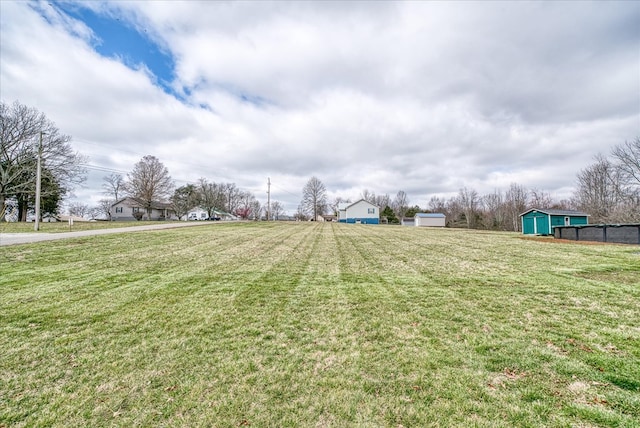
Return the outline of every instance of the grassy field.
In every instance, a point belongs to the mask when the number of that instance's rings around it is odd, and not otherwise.
[[[44,426],[389,427],[568,427],[638,427],[640,422],[640,246],[561,244],[548,239],[527,240],[509,233],[312,223],[236,223],[183,229],[112,235],[0,248],[0,427]]]
[[[56,233],[74,231],[94,230],[98,229],[117,228],[150,225],[156,225],[166,223],[175,223],[175,222],[143,221],[130,221],[110,222],[106,221],[92,222],[76,222],[71,226],[66,222],[39,222],[39,232],[46,233]],[[34,222],[0,222],[0,233],[34,233]]]

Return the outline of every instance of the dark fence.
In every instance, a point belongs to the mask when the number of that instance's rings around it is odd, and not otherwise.
[[[580,241],[590,241],[616,243],[631,244],[636,244],[640,245],[640,224],[612,224],[610,225],[602,224],[596,225],[558,226],[554,228],[554,237],[560,239],[564,239]]]

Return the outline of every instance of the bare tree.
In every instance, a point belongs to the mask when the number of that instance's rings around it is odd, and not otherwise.
[[[551,207],[553,204],[553,199],[549,193],[542,190],[536,189],[530,189],[528,198],[529,200],[529,206],[537,208],[542,208],[542,209]]]
[[[428,208],[431,212],[442,213],[446,213],[447,210],[446,205],[446,201],[443,199],[436,196],[432,196],[434,197],[431,197],[428,204]]]
[[[478,211],[479,201],[479,197],[477,191],[472,189],[470,190],[465,187],[460,190],[458,196],[458,200],[465,216],[466,222],[468,228],[476,228],[476,216]]]
[[[409,202],[407,194],[403,190],[399,190],[391,205],[392,208],[395,214],[400,221],[404,218],[406,211],[407,211]]]
[[[102,216],[103,214],[106,219],[111,220],[111,208],[114,202],[110,199],[102,199],[98,201],[98,205],[95,208],[99,214],[96,215],[96,217]]]
[[[104,189],[103,194],[113,199],[114,202],[117,202],[124,193],[125,185],[125,181],[122,175],[117,173],[113,173],[103,178],[103,182],[102,187]]]
[[[392,205],[391,204],[391,200],[389,195],[388,194],[385,194],[381,195],[375,196],[373,204],[383,209],[384,209],[384,207]]]
[[[459,220],[462,214],[463,214],[463,210],[458,197],[452,197],[447,201],[446,205],[446,209],[450,218],[449,223],[452,227],[459,226]]]
[[[239,217],[243,219],[252,219],[254,214],[253,209],[256,208],[254,202],[256,201],[255,197],[252,193],[248,192],[240,191],[238,198],[238,207],[235,209],[234,214]]]
[[[150,218],[153,204],[155,202],[168,199],[173,189],[173,184],[167,168],[154,156],[148,155],[142,158],[134,167],[133,171],[127,175],[126,189],[129,194],[140,201],[147,212],[148,217]]]
[[[261,204],[257,199],[253,198],[250,203],[249,205],[251,213],[250,214],[250,218],[254,220],[255,221],[261,220],[263,211],[263,206],[262,208]]]
[[[84,217],[89,214],[90,210],[90,209],[89,205],[82,203],[78,202],[74,202],[74,203],[69,204],[68,211],[69,215],[74,216],[80,217]]]
[[[214,210],[224,210],[226,205],[226,185],[223,185],[215,183],[209,183],[205,178],[201,178],[198,182],[197,190],[199,196],[198,203],[203,209],[207,211],[209,218],[213,217]],[[235,190],[235,183],[233,187]],[[234,197],[236,194],[234,191]]]
[[[282,204],[278,201],[273,201],[271,204],[271,218],[274,220],[279,220],[281,216],[285,215],[284,214],[284,208]]]
[[[92,206],[94,207],[90,207],[88,212],[87,215],[88,216],[90,220],[95,220],[99,218],[102,214],[102,208],[98,206]]]
[[[637,137],[634,141],[625,143],[617,146],[612,150],[612,154],[618,165],[618,168],[622,171],[623,177],[627,182],[635,187],[640,187],[640,137]]]
[[[625,143],[617,146],[612,150],[612,154],[617,167],[620,172],[620,178],[622,182],[623,201],[620,201],[615,210],[615,217],[622,222],[635,222],[640,221],[640,137],[637,137],[634,141]]]
[[[297,209],[296,213],[294,214],[294,218],[298,221],[305,221],[309,220],[309,217],[305,211],[304,205],[300,204]]]
[[[361,198],[370,203],[375,204],[375,201],[376,197],[375,192],[372,192],[367,189],[364,189],[361,194]]]
[[[84,181],[86,171],[83,165],[87,158],[73,151],[70,142],[72,137],[60,133],[57,127],[42,113],[16,102],[10,105],[0,101],[0,213],[2,214],[6,198],[16,198],[19,202],[33,200],[36,186],[36,166],[38,155],[40,155],[42,168],[42,182],[55,183],[55,186],[43,187],[42,197],[47,196],[47,192],[56,193],[61,196],[69,192],[76,185]],[[4,217],[0,216],[0,222]]]
[[[303,198],[301,204],[304,210],[311,215],[313,215],[313,220],[317,220],[318,215],[324,214],[327,204],[326,188],[322,182],[314,176],[309,179],[303,189]]]
[[[528,192],[523,186],[516,183],[511,183],[510,186],[505,195],[505,208],[506,220],[505,224],[509,224],[509,229],[513,231],[521,231],[521,224],[520,215],[526,210],[528,201]]]
[[[485,210],[485,213],[487,217],[487,227],[499,230],[503,230],[505,225],[505,213],[504,198],[502,192],[496,189],[493,193],[482,196],[482,204]]]
[[[577,187],[575,195],[576,205],[581,209],[589,214],[594,222],[614,221],[618,220],[612,214],[616,213],[616,208],[620,203],[624,202],[624,181],[623,172],[604,156],[599,154],[595,158],[595,163],[580,171],[577,177]]]
[[[240,205],[242,198],[242,191],[237,187],[235,183],[225,183],[220,185],[221,187],[221,191],[224,196],[225,200],[225,207],[227,212],[232,213],[236,211]]]
[[[569,199],[564,199],[560,200],[555,200],[551,206],[552,209],[565,210],[576,210],[576,208],[573,202]]]

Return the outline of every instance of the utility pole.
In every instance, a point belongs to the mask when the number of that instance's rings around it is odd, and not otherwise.
[[[268,222],[271,218],[270,213],[270,185],[271,185],[270,181],[270,177],[268,177],[268,189],[267,193],[268,197],[267,208],[267,220]]]
[[[39,141],[37,157],[36,187],[35,214],[35,219],[34,230],[39,232],[40,212],[41,184],[41,167],[42,147],[42,143],[43,131],[40,131],[39,137]]]

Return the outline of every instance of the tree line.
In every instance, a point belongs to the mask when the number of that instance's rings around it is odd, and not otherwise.
[[[103,190],[107,198],[100,201],[99,207],[100,213],[110,218],[112,205],[123,197],[133,197],[146,210],[148,218],[155,203],[168,201],[178,218],[183,219],[194,207],[199,207],[207,212],[207,218],[214,218],[217,211],[231,214],[243,219],[260,219],[266,210],[252,193],[241,189],[234,183],[221,183],[211,182],[205,178],[201,178],[195,183],[188,184],[175,188],[167,168],[154,156],[148,155],[143,157],[125,177],[116,173],[104,177]],[[275,218],[282,215],[284,211],[282,206],[277,200],[271,204],[271,210]]]
[[[564,201],[553,203],[547,193],[536,190],[527,190],[524,186],[513,183],[506,191],[496,190],[491,194],[481,196],[473,189],[462,188],[457,195],[447,199],[435,196],[430,199],[426,208],[410,204],[409,197],[405,191],[399,190],[393,198],[388,194],[378,194],[367,189],[363,190],[359,196],[358,200],[362,199],[377,206],[382,210],[380,214],[383,223],[399,224],[403,218],[412,217],[421,212],[435,212],[445,214],[448,227],[460,227],[518,231],[520,227],[520,215],[530,204],[548,208],[563,208]],[[316,219],[318,215],[328,214],[337,216],[340,204],[353,202],[351,198],[336,197],[332,203],[328,202],[326,188],[318,178],[312,176],[303,189],[303,197],[295,217],[302,220]]]
[[[65,198],[70,196],[75,186],[86,180],[86,164],[88,158],[74,151],[70,145],[71,137],[62,133],[42,112],[17,102],[10,104],[0,101],[0,221],[26,221],[28,212],[35,207],[37,160],[41,160],[41,213],[59,214]],[[251,192],[241,190],[233,183],[213,183],[202,177],[197,183],[176,188],[167,168],[154,156],[148,155],[143,157],[126,176],[114,173],[104,177],[103,192],[107,197],[99,201],[98,205],[93,207],[79,202],[69,204],[68,211],[70,215],[93,218],[110,217],[112,204],[126,196],[134,197],[148,214],[156,202],[169,202],[178,215],[183,216],[194,207],[200,206],[212,216],[214,210],[227,212],[242,218],[259,218],[266,211]],[[273,201],[270,211],[275,219],[284,214],[281,202]]]

